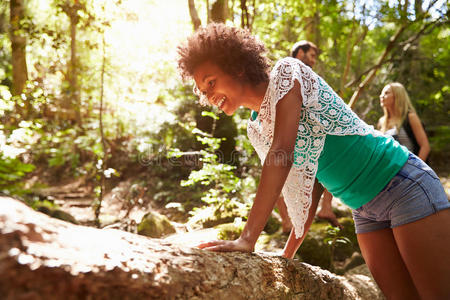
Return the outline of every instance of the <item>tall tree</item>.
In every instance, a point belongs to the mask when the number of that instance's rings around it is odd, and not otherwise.
[[[206,0],[207,19],[207,23],[213,22],[224,23],[228,18],[229,13],[228,12],[229,9],[228,4],[228,0],[215,0],[210,6],[210,1]],[[194,28],[194,31],[198,29],[201,25],[201,21],[198,15],[197,9],[196,9],[194,0],[188,0],[189,13],[190,15],[192,24]]]
[[[201,21],[199,17],[196,9],[194,0],[188,0],[189,12],[191,19],[191,21],[193,25],[194,31],[198,29],[201,25]]]
[[[100,99],[99,122],[99,126],[102,148],[101,160],[102,162],[100,170],[98,170],[100,178],[99,181],[100,188],[100,192],[98,198],[98,203],[95,208],[95,216],[96,224],[99,228],[100,222],[99,218],[103,199],[105,190],[105,174],[107,159],[107,148],[105,136],[104,131],[103,121],[104,105],[104,80],[105,76],[106,56],[106,45],[105,41],[104,32],[102,32],[102,60],[101,71],[100,95]]]
[[[27,42],[22,25],[24,18],[24,4],[23,0],[10,0],[10,36],[12,52],[12,71],[13,75],[12,90],[12,95],[20,95],[22,92],[28,79],[28,74],[26,56],[26,46]],[[16,109],[22,116],[26,116],[28,114],[30,106],[29,102],[25,102],[25,110],[24,112],[16,102]]]
[[[436,27],[449,23],[444,16],[434,19],[428,18],[430,10],[433,9],[437,1],[431,1],[427,9],[420,14],[415,16],[415,20],[411,20],[408,14],[408,9],[409,1],[398,1],[397,13],[401,17],[393,22],[396,27],[396,31],[390,38],[383,51],[375,64],[370,67],[362,74],[358,77],[358,81],[362,79],[363,75],[367,74],[367,76],[360,82],[352,96],[349,103],[349,107],[353,107],[365,88],[368,87],[381,67],[388,62],[393,61],[396,59],[402,60],[402,54],[410,48],[413,43],[418,41],[420,37],[431,32]],[[393,49],[398,49],[397,54],[393,53]],[[402,34],[405,36],[403,40],[401,38]],[[416,13],[420,10],[417,8]],[[419,1],[416,1],[417,6]],[[347,84],[349,87],[351,84]]]
[[[228,16],[228,0],[217,0],[212,4],[211,9],[211,20],[214,22],[218,22],[223,23],[227,20]]]
[[[416,16],[420,16],[423,12],[423,7],[422,9],[423,1],[421,0],[415,0],[414,3],[414,7]]]
[[[387,44],[385,49],[381,55],[378,59],[376,64],[372,67],[365,79],[359,84],[356,90],[353,94],[348,105],[352,108],[360,96],[363,90],[371,83],[380,67],[384,64],[386,59],[391,51],[397,44],[402,33],[406,29],[407,25],[403,25],[398,28],[396,32],[390,39],[388,44]]]
[[[308,10],[311,14],[304,19],[305,27],[304,27],[306,34],[306,39],[310,41],[313,41],[320,49],[320,44],[321,40],[320,35],[320,27],[319,29],[320,21],[320,8],[321,0],[317,0],[313,1],[307,2],[308,7],[310,8]]]
[[[245,0],[240,0],[240,10],[239,15],[240,13],[240,19],[241,27],[249,29],[251,32],[253,25],[255,8],[256,6],[256,0],[249,1]],[[232,7],[234,7],[234,2],[233,0]]]
[[[77,0],[66,0],[61,6],[62,9],[70,19],[71,55],[68,73],[68,77],[70,86],[69,91],[70,91],[70,95],[63,104],[63,107],[69,109],[71,108],[74,109],[77,123],[82,128],[82,123],[80,110],[81,108],[80,93],[80,89],[78,85],[78,72],[77,49],[77,26],[79,22],[80,18],[78,12],[84,9],[84,5]]]

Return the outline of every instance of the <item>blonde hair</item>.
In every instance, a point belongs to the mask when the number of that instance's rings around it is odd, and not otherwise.
[[[391,116],[385,107],[383,107],[384,115],[380,118],[379,123],[379,128],[383,133],[389,129],[395,127],[399,129],[402,125],[409,113],[416,113],[406,90],[402,84],[397,82],[393,82],[385,86],[390,88],[394,97],[394,103],[393,112]]]

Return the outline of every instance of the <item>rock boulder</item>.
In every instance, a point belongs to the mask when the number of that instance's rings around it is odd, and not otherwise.
[[[214,253],[192,248],[178,246],[158,239],[154,239],[113,229],[98,229],[64,222],[33,210],[20,201],[5,197],[0,197],[0,293],[3,299],[315,299],[374,299],[380,299],[379,291],[375,288],[368,291],[362,291],[370,280],[367,276],[359,275],[353,278],[341,277],[313,266],[293,260],[252,253]]]

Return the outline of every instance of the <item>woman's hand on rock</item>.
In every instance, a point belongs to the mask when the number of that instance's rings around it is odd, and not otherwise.
[[[197,246],[198,248],[211,251],[224,252],[236,251],[243,252],[253,252],[254,250],[254,245],[245,240],[241,238],[239,238],[239,239],[231,241],[222,240],[208,241],[210,242],[201,243]]]

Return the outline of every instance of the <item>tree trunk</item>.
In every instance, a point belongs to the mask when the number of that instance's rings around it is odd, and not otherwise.
[[[77,27],[79,19],[78,11],[82,9],[82,5],[76,0],[72,5],[71,0],[62,5],[63,10],[69,18],[70,22],[71,50],[70,57],[71,57],[69,66],[68,70],[68,74],[70,89],[70,95],[63,104],[63,108],[70,109],[74,109],[77,123],[82,128],[81,112],[80,89],[78,85],[78,72],[77,49],[76,45],[77,43]]]
[[[246,0],[240,0],[241,16],[241,28],[249,28],[249,14]]]
[[[10,36],[12,52],[12,71],[13,75],[12,90],[12,95],[20,95],[22,92],[28,79],[28,75],[26,57],[26,38],[22,30],[21,22],[24,18],[24,5],[23,0],[10,0]],[[16,102],[16,109],[22,116],[26,117],[29,113],[30,105],[27,100],[25,103],[25,109],[23,112],[20,106]]]
[[[214,22],[223,23],[227,20],[228,16],[228,0],[216,0],[213,4],[211,8],[211,20]]]
[[[415,0],[414,2],[414,6],[416,18],[419,16],[421,16],[423,13],[422,2],[424,1],[420,0]]]
[[[367,26],[363,26],[363,31],[355,41],[351,45],[349,42],[348,46],[346,54],[346,64],[341,78],[340,91],[339,93],[341,97],[343,96],[345,89],[345,84],[347,80],[347,77],[350,71],[351,64],[353,53],[354,50],[356,46],[364,40],[366,36],[368,31],[368,27]],[[352,39],[352,35],[355,29],[353,28],[352,32],[349,37],[349,41]],[[355,19],[354,22],[356,22]]]
[[[100,135],[102,146],[102,154],[100,158],[102,162],[100,173],[100,181],[99,179],[100,191],[98,201],[98,203],[95,208],[95,221],[97,226],[100,227],[100,222],[99,218],[101,210],[105,187],[105,175],[107,159],[107,153],[108,151],[104,134],[103,120],[104,100],[104,81],[106,61],[106,46],[104,32],[102,35],[102,61],[101,74],[100,99],[99,122],[99,127]]]
[[[320,4],[321,0],[316,0],[316,3],[314,17],[314,27],[315,35],[313,40],[318,48],[320,49],[321,39],[321,34],[319,24],[320,26]]]
[[[70,23],[71,33],[71,52],[70,75],[70,84],[72,92],[72,105],[76,113],[77,124],[81,126],[80,105],[81,107],[77,75],[78,77],[77,67],[78,63],[77,62],[77,52],[76,47],[77,39],[76,35],[77,33],[76,29],[78,22],[78,16],[76,10],[73,15],[71,15]]]
[[[207,23],[208,25],[211,21],[211,17],[210,8],[209,0],[206,0],[206,4],[207,16]]]
[[[408,17],[408,10],[409,2],[410,1],[406,0],[400,1],[399,2],[399,11],[401,18],[401,19],[403,22],[407,21]],[[402,3],[404,1],[403,5]]]
[[[379,291],[369,277],[362,275],[353,275],[349,277],[338,276],[319,268],[297,261],[259,254],[233,253],[216,253],[169,243],[163,240],[150,238],[112,229],[100,229],[70,224],[47,216],[31,209],[20,201],[0,196],[0,295],[6,299],[189,299],[372,299],[383,299]]]
[[[305,36],[308,41],[311,41],[316,44],[316,45],[320,50],[320,30],[319,26],[320,22],[320,0],[317,0],[313,2],[309,2],[308,7],[309,5],[309,13],[313,12],[312,15],[307,16],[304,20],[305,26],[304,28],[305,32]]]
[[[201,25],[201,21],[199,17],[196,9],[194,0],[188,0],[189,10],[189,12],[194,29],[194,31],[198,29]]]

